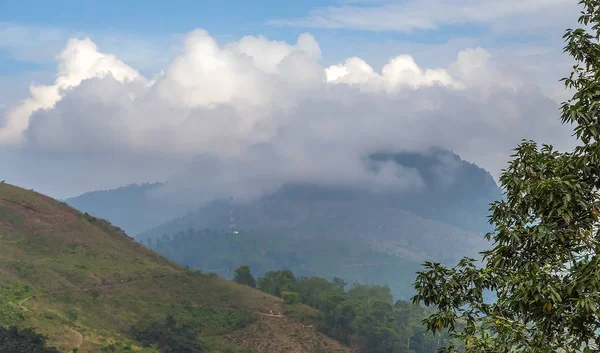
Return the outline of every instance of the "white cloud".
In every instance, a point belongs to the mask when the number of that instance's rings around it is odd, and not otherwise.
[[[381,189],[392,188],[399,190],[420,187],[421,180],[414,170],[386,165],[375,171],[365,167],[364,156],[379,151],[423,150],[440,144],[497,174],[521,138],[532,138],[562,146],[569,146],[569,131],[557,120],[557,105],[539,89],[493,65],[489,52],[481,48],[467,49],[458,53],[455,62],[446,68],[421,68],[410,55],[397,55],[378,71],[362,59],[354,57],[329,67],[320,67],[321,48],[310,34],[302,34],[294,45],[250,36],[221,46],[204,30],[188,33],[181,52],[171,60],[159,76],[152,79],[146,78],[114,56],[100,52],[92,41],[72,39],[58,57],[57,78],[51,86],[32,86],[30,97],[9,109],[7,125],[0,129],[0,142],[6,146],[19,146],[30,154],[40,151],[62,155],[102,156],[104,169],[112,156],[119,168],[142,153],[146,161],[154,156],[170,166],[189,161],[188,169],[175,177],[179,185],[197,189],[207,197],[233,193],[252,196],[287,181],[307,181],[342,184],[358,184]],[[119,169],[125,179],[128,170]]]
[[[30,92],[31,96],[7,112],[6,126],[0,129],[0,144],[12,144],[21,142],[23,132],[28,128],[30,118],[33,112],[44,109],[50,109],[57,103],[68,90],[79,85],[85,79],[110,75],[121,82],[131,81],[139,76],[136,70],[129,67],[112,55],[107,55],[99,53],[96,46],[89,38],[81,40],[75,39],[69,40],[66,47],[58,57],[59,65],[56,79],[53,85],[46,86],[42,85],[30,85]]]
[[[332,83],[341,83],[378,90],[384,90],[388,92],[393,92],[402,87],[408,87],[416,89],[422,86],[440,85],[445,86],[453,86],[460,87],[460,84],[453,80],[446,70],[442,69],[433,69],[423,70],[417,65],[412,57],[408,55],[401,55],[391,59],[382,69],[380,74],[375,72],[375,70],[362,59],[355,57],[347,59],[344,64],[338,65],[333,65],[326,69],[327,80]]]

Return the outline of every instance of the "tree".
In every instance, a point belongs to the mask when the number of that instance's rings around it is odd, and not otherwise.
[[[249,266],[241,266],[235,270],[234,282],[252,287],[252,288],[256,288],[256,281],[252,274]]]
[[[172,314],[168,314],[164,320],[158,320],[147,322],[139,323],[131,328],[130,333],[135,339],[147,346],[156,346],[161,352],[168,353],[198,353],[206,351],[205,347],[197,340],[198,333],[196,329],[189,325],[178,323]]]
[[[600,0],[582,0],[583,12],[578,22],[589,29],[568,29],[565,34],[566,50],[577,62],[571,75],[564,80],[566,87],[575,91],[573,98],[561,106],[561,122],[574,124],[574,135],[580,144],[571,152],[561,154],[548,145],[538,146],[534,141],[525,141],[518,146],[508,167],[501,175],[500,181],[506,199],[492,203],[490,221],[495,229],[485,237],[493,241],[493,249],[482,252],[481,264],[470,258],[462,259],[455,268],[447,268],[438,263],[425,263],[426,269],[418,274],[415,286],[417,293],[412,301],[435,307],[438,311],[425,320],[428,330],[436,332],[447,327],[455,341],[442,351],[453,352],[466,349],[470,352],[598,352],[600,289],[599,201],[600,175],[600,53]],[[490,291],[498,298],[492,303],[483,300],[483,291]]]
[[[53,347],[46,347],[46,337],[36,333],[31,329],[26,329],[20,330],[16,327],[12,327],[8,328],[0,327],[0,352],[5,353],[58,353],[59,351]]]
[[[288,304],[296,304],[300,302],[300,298],[299,293],[295,292],[286,291],[282,291],[281,294],[281,298],[284,299],[285,303]]]
[[[347,284],[345,280],[339,277],[334,277],[331,283],[335,286],[343,290],[346,286]]]
[[[296,285],[297,280],[292,271],[288,270],[282,270],[278,271],[271,271],[265,274],[265,276],[258,279],[258,288],[272,295],[280,297],[283,290],[284,291],[295,291]]]

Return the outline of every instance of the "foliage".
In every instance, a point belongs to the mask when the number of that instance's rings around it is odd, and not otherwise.
[[[471,352],[598,352],[600,289],[600,247],[598,231],[600,172],[600,120],[598,105],[600,101],[600,0],[581,0],[583,10],[579,22],[589,29],[568,29],[564,37],[567,43],[565,51],[578,61],[572,74],[564,80],[567,87],[576,91],[573,98],[561,106],[562,122],[574,124],[575,135],[581,144],[571,152],[561,154],[548,145],[538,146],[534,141],[525,141],[517,148],[512,160],[500,179],[507,200],[492,203],[490,222],[496,229],[486,237],[493,239],[494,247],[485,252],[482,267],[467,257],[451,270],[437,263],[426,263],[427,270],[419,273],[415,286],[418,292],[413,301],[436,307],[439,311],[426,320],[427,328],[432,331],[448,328],[459,343],[449,346],[445,351],[467,350]],[[498,297],[494,303],[484,302],[483,291],[491,291]]]
[[[178,322],[173,314],[169,314],[164,319],[148,321],[139,323],[131,329],[131,336],[148,347],[156,347],[160,352],[167,353],[198,353],[203,352],[226,353],[238,353],[247,352],[247,350],[240,349],[222,344],[219,340],[205,339],[198,338],[202,332],[198,325],[193,325],[189,323]]]
[[[190,326],[177,323],[173,315],[169,315],[163,320],[153,321],[146,325],[142,326],[136,326],[132,328],[131,333],[132,337],[147,346],[155,345],[161,352],[170,353],[191,353],[204,352],[205,348],[201,346],[197,339],[197,332]]]
[[[249,266],[245,265],[240,267],[235,270],[234,282],[252,287],[252,288],[256,288],[257,285],[254,277],[252,274]]]
[[[15,326],[8,328],[0,327],[0,352],[5,353],[58,353],[59,351],[53,347],[46,347],[46,337],[38,334],[31,329],[24,329],[20,330]]]
[[[31,287],[18,284],[7,284],[0,284],[0,325],[16,325],[21,323],[24,319],[24,312],[18,307],[17,303],[31,294]]]
[[[282,291],[281,294],[281,298],[284,299],[285,303],[288,304],[295,304],[299,303],[300,299],[299,293],[295,292],[286,291]]]
[[[276,296],[281,297],[282,293],[286,291],[291,291],[295,288],[296,284],[296,279],[292,271],[288,270],[281,270],[279,271],[274,271],[268,272],[265,276],[258,279],[258,288],[263,291]]]
[[[300,319],[313,321],[320,331],[341,342],[349,345],[357,352],[420,353],[428,353],[445,344],[447,336],[426,334],[421,322],[426,315],[426,309],[403,301],[393,302],[390,288],[386,286],[369,286],[357,284],[347,291],[344,290],[345,282],[339,277],[330,282],[325,279],[317,277],[303,278],[295,278],[291,271],[272,271],[259,280],[259,287],[272,294],[281,296],[287,303],[286,314],[294,315]],[[296,300],[319,310],[320,315],[316,316],[304,310],[296,309],[291,304]]]

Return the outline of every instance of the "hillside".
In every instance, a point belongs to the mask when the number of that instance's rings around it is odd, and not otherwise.
[[[179,321],[199,329],[199,338],[207,351],[242,352],[241,347],[255,348],[268,347],[265,352],[285,352],[346,351],[343,346],[308,327],[287,317],[275,317],[261,314],[270,310],[286,312],[282,300],[259,291],[181,267],[144,247],[107,222],[77,211],[67,205],[40,194],[6,184],[0,184],[0,312],[0,326],[17,325],[23,327],[33,327],[39,332],[49,336],[49,342],[65,353],[76,347],[79,352],[120,351],[157,352],[152,349],[143,347],[131,337],[131,327],[139,323],[162,319],[170,313]]]

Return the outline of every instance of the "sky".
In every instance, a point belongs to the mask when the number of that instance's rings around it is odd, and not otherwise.
[[[132,183],[170,180],[184,188],[194,188],[208,198],[233,194],[251,197],[292,180],[400,190],[421,185],[416,171],[394,165],[384,165],[375,172],[365,167],[364,156],[380,151],[423,151],[436,146],[447,148],[490,171],[497,178],[519,140],[526,138],[568,149],[573,147],[570,128],[558,123],[558,105],[569,97],[558,81],[569,73],[572,61],[562,53],[564,29],[577,26],[578,2],[571,0],[472,0],[182,1],[26,1],[0,0],[0,179],[61,198]]]

